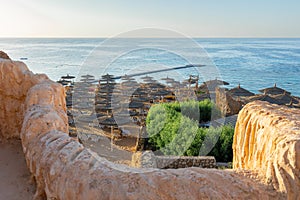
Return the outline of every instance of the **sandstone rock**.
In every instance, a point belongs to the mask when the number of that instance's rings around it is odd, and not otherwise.
[[[234,136],[233,153],[234,153],[233,166],[236,169],[245,169],[258,171],[261,176],[264,177],[266,182],[273,184],[276,189],[283,193],[287,193],[289,199],[296,199],[300,197],[300,110],[288,108],[284,106],[273,105],[265,102],[258,101],[247,104],[239,114]]]
[[[6,59],[10,60],[9,56],[4,52],[2,51],[0,51],[0,59]]]
[[[44,75],[36,75],[31,72],[24,63],[7,60],[1,60],[0,63],[0,111],[1,109],[0,116],[0,138],[6,138],[4,139],[13,138],[19,138],[20,133],[24,115],[24,105],[25,99],[30,88],[34,85],[49,79]]]

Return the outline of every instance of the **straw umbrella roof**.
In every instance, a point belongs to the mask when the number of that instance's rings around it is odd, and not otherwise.
[[[77,120],[81,122],[87,122],[85,123],[93,122],[96,118],[96,116],[94,115],[89,115],[87,116],[83,116],[77,117]]]
[[[106,104],[111,104],[111,100],[105,99],[101,100],[97,100],[95,101],[95,105]]]
[[[99,90],[98,92],[97,90],[97,93],[95,97],[98,98],[100,98],[111,99],[113,95],[113,90],[105,90],[107,91],[103,90]]]
[[[107,116],[107,114],[101,113],[96,113],[96,117],[102,119],[103,119],[103,117]]]
[[[97,104],[95,107],[99,110],[106,110],[104,111],[116,109],[120,108],[120,104]]]
[[[169,78],[168,76],[165,78],[161,78],[161,80],[168,81],[174,81],[174,79],[173,78]]]
[[[96,80],[94,79],[80,79],[81,82],[90,83],[92,83]]]
[[[136,80],[134,78],[127,75],[125,75],[121,77],[121,80],[126,80],[131,81]]]
[[[85,74],[87,75],[83,75],[80,77],[88,79],[95,78],[93,75]]]
[[[286,94],[290,95],[291,93],[286,91],[286,90],[283,89],[278,87],[277,86],[275,83],[273,87],[272,87],[259,90],[259,92],[266,94],[273,95],[277,95],[286,93]]]
[[[108,80],[106,79],[111,79],[115,76],[108,74],[100,76],[103,77],[101,78]]]
[[[258,95],[248,98],[246,101],[250,102],[258,100],[262,101],[266,101],[272,104],[284,105],[285,103],[278,99],[276,99],[268,95],[264,94],[262,95]]]
[[[115,118],[111,116],[109,117],[105,117],[97,119],[99,120],[99,124],[108,126],[112,126],[123,125],[130,123],[130,121],[126,118],[127,119],[123,118],[125,119],[119,119],[115,120]]]
[[[128,107],[132,109],[137,108],[141,108],[145,105],[143,103],[139,102],[138,102],[133,101],[129,103]]]
[[[229,83],[222,80],[214,79],[216,80],[211,80],[204,82],[205,83],[203,84],[216,86],[221,85],[229,85]]]
[[[164,96],[172,94],[172,92],[168,90],[160,90],[156,91],[150,93],[153,95],[162,96]]]
[[[273,96],[273,98],[274,98],[281,101],[282,102],[286,104],[292,104],[290,103],[294,104],[298,104],[300,102],[295,98],[286,93],[282,94],[281,94]]]
[[[241,97],[254,96],[255,94],[239,86],[241,85],[239,83],[238,87],[236,87],[232,89],[231,89],[227,92],[232,95],[230,96]]]
[[[74,79],[75,77],[76,76],[71,76],[68,74],[65,76],[61,76],[61,79]]]
[[[69,85],[67,84],[71,83],[71,81],[65,80],[60,80],[56,82],[59,83],[63,85]]]
[[[120,83],[120,86],[123,87],[135,87],[139,85],[136,81],[124,81]]]
[[[148,96],[149,92],[144,91],[140,90],[137,90],[133,92],[132,96],[141,96],[139,97],[144,96]]]
[[[150,89],[161,89],[166,88],[166,86],[160,83],[154,82],[153,83],[149,83],[145,84],[146,87]]]
[[[164,81],[168,84],[172,84],[171,85],[174,83],[176,83],[176,81],[175,80],[168,80]]]
[[[146,80],[153,79],[153,77],[147,75],[143,77],[141,77],[142,80]]]
[[[123,109],[119,109],[119,110],[113,112],[113,113],[115,117],[116,118],[120,117],[121,118],[132,116],[137,116],[140,114],[136,111],[130,110],[125,109],[127,110]]]
[[[98,118],[99,122],[99,124],[109,126],[116,126],[117,124],[116,120],[112,117],[101,117],[103,118]]]
[[[155,83],[159,83],[155,80],[151,79],[144,79],[143,82],[146,83],[150,83],[148,84]]]
[[[132,98],[132,101],[139,102],[146,102],[150,101],[150,99],[146,97],[136,97]]]

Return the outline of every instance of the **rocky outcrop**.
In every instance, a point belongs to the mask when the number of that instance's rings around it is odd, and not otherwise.
[[[13,138],[19,138],[20,133],[24,115],[24,105],[25,99],[27,95],[28,90],[34,85],[38,83],[42,82],[48,79],[46,75],[36,75],[29,71],[26,65],[21,62],[17,62],[9,60],[2,60],[0,63],[0,122],[0,138],[4,139]]]
[[[2,51],[0,51],[0,59],[6,59],[10,60],[9,56],[4,52]]]
[[[32,74],[22,62],[0,61],[0,79],[1,97],[0,122],[1,135],[7,138],[12,137],[17,137],[22,123],[21,134],[22,145],[27,164],[37,183],[37,191],[34,199],[137,199],[231,199],[235,198],[244,199],[278,199],[282,197],[271,188],[231,171],[223,171],[194,168],[171,170],[149,169],[136,169],[110,162],[86,148],[76,140],[69,137],[66,111],[64,87],[51,81],[45,76]]]
[[[236,169],[243,169],[256,170],[263,178],[264,176],[266,182],[271,184],[279,191],[283,193],[287,193],[289,199],[298,199],[300,196],[300,109],[293,109],[268,103],[266,102],[256,101],[246,105],[239,114],[234,137],[233,151],[234,155],[233,166]]]

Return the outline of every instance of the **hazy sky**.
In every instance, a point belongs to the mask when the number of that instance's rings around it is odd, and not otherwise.
[[[294,0],[186,0],[74,0],[0,0],[0,12],[1,24],[0,37],[107,37],[116,35],[120,33],[140,28],[149,27],[171,29],[192,37],[300,37],[300,0]]]

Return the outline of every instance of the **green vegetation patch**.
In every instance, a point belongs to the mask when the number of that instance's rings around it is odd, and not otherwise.
[[[209,155],[214,156],[218,162],[232,162],[232,147],[234,128],[230,126],[226,126],[215,128],[199,128],[199,122],[204,122],[209,121],[212,117],[212,113],[215,113],[215,107],[213,103],[208,100],[205,100],[200,102],[192,101],[159,104],[152,106],[148,114],[146,122],[148,135],[149,135],[149,144],[161,152],[165,155],[178,155],[190,156]]]

